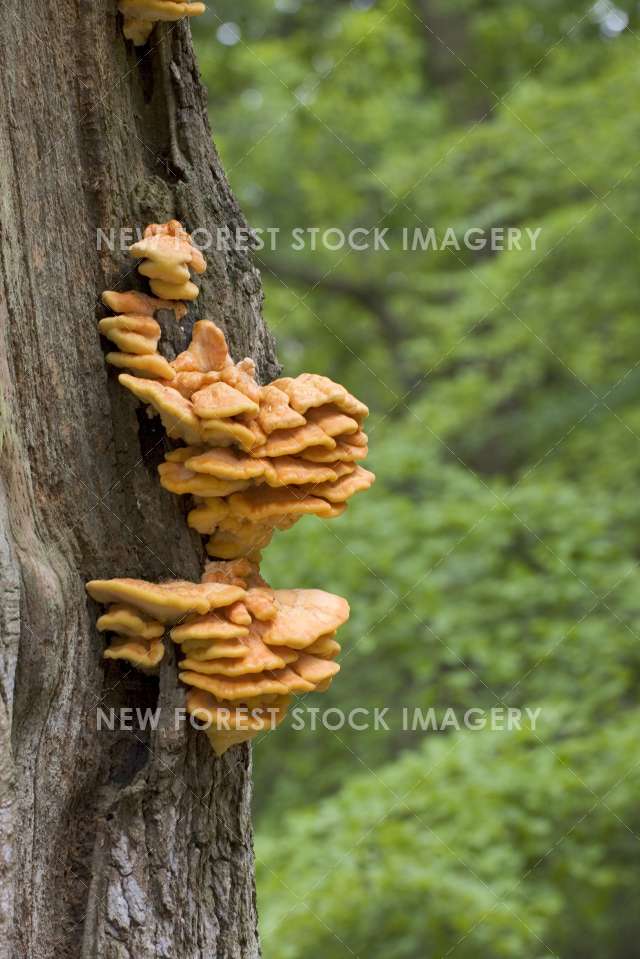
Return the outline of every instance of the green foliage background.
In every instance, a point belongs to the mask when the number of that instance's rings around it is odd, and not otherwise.
[[[254,747],[260,909],[266,959],[454,959],[627,958],[640,934],[640,920],[631,899],[640,861],[639,749],[640,605],[639,574],[640,375],[638,259],[640,18],[636,4],[553,0],[324,0],[214,0],[194,31],[209,92],[214,136],[237,196],[254,228],[280,228],[277,249],[256,250],[266,289],[265,309],[287,374],[316,370],[341,380],[370,404],[370,466],[379,474],[375,488],[330,524],[308,518],[277,539],[265,556],[265,574],[275,586],[319,586],[349,597],[353,617],[343,632],[342,673],[328,693],[301,705],[389,707],[389,731],[295,730],[290,723]],[[402,731],[401,709],[540,707],[538,722],[519,731]],[[433,227],[440,238],[450,225],[460,234],[467,228],[517,227],[540,231],[534,251],[402,250],[402,230]],[[388,228],[389,250],[291,250],[292,228]]]

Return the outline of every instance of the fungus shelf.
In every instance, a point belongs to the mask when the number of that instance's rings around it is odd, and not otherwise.
[[[293,695],[326,690],[340,667],[334,660],[341,648],[334,636],[349,617],[349,606],[345,599],[320,590],[296,589],[272,590],[260,576],[256,565],[246,560],[207,563],[200,584],[181,581],[154,583],[133,579],[93,580],[86,585],[88,594],[108,609],[98,619],[98,629],[115,634],[104,654],[105,658],[129,660],[134,666],[147,670],[159,664],[164,652],[162,637],[168,627],[172,641],[180,647],[179,677],[190,689],[186,699],[187,711],[203,721],[210,741],[218,756],[235,743],[246,741],[282,722]]]
[[[189,688],[187,711],[205,720],[213,747],[218,754],[282,722],[292,695],[326,689],[339,668],[334,660],[340,649],[334,634],[350,615],[347,601],[319,590],[273,590],[260,578],[257,563],[276,529],[286,530],[307,513],[328,519],[342,515],[351,496],[369,488],[376,477],[361,465],[369,449],[363,425],[369,409],[343,386],[312,372],[259,385],[253,360],[232,361],[223,332],[208,319],[195,322],[189,347],[169,362],[158,350],[161,329],[154,315],[160,310],[172,310],[178,322],[186,313],[185,302],[199,295],[189,270],[202,274],[207,264],[178,220],[146,227],[144,238],[130,248],[156,297],[137,292],[104,292],[103,303],[117,315],[99,321],[99,331],[118,348],[106,354],[107,363],[129,371],[119,374],[119,382],[161,419],[168,438],[179,444],[168,451],[158,469],[161,486],[172,493],[194,498],[186,522],[207,539],[206,552],[217,561],[207,564],[200,584],[178,581],[156,584],[134,579],[94,580],[86,587],[93,599],[108,606],[97,627],[114,635],[104,657],[125,660],[144,670],[154,669],[164,657],[163,634],[168,625],[172,640],[181,646],[180,678]]]
[[[175,0],[119,0],[119,10],[124,18],[123,32],[125,37],[133,42],[135,46],[143,45],[148,39],[157,21],[174,22],[187,17],[197,16],[203,14],[206,8],[203,2],[175,2]]]

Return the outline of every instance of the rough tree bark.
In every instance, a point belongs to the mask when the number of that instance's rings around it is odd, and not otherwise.
[[[0,503],[0,837],[0,956],[15,959],[148,959],[247,959],[258,955],[250,814],[250,752],[242,745],[216,761],[204,735],[184,727],[174,732],[173,708],[184,703],[171,650],[157,680],[100,659],[104,643],[95,630],[96,607],[85,598],[84,583],[93,577],[198,578],[203,557],[199,540],[188,532],[178,499],[160,489],[155,469],[163,453],[163,434],[107,372],[96,324],[101,290],[139,286],[126,255],[97,249],[96,231],[134,227],[176,216],[189,228],[244,225],[211,142],[204,99],[185,22],[157,27],[148,46],[135,50],[123,40],[114,0],[6,0],[1,19],[2,107],[0,119],[0,292],[2,401]],[[235,359],[253,355],[264,377],[276,373],[273,346],[262,322],[260,277],[245,254],[212,252],[199,299],[180,328],[163,317],[169,350],[184,349],[193,320],[206,315],[226,329]],[[158,731],[96,731],[96,706],[157,706],[164,707]]]

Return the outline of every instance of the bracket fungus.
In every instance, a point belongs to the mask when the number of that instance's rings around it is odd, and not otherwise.
[[[138,292],[104,292],[102,301],[116,315],[99,320],[99,331],[118,347],[107,355],[107,362],[128,372],[118,374],[119,382],[160,418],[170,439],[182,443],[167,452],[158,469],[161,486],[173,493],[194,498],[186,522],[207,540],[208,561],[199,584],[182,581],[155,583],[132,579],[94,580],[87,584],[88,595],[108,608],[98,620],[98,629],[113,634],[104,658],[123,659],[144,670],[158,665],[164,653],[164,629],[180,649],[179,676],[188,689],[187,711],[203,721],[216,754],[280,724],[294,695],[327,689],[338,670],[336,631],[350,616],[346,600],[320,590],[272,590],[260,577],[257,564],[275,529],[289,529],[303,514],[329,518],[342,515],[351,496],[369,488],[376,477],[359,464],[368,454],[368,440],[362,426],[369,409],[338,383],[318,374],[306,373],[260,385],[252,359],[232,362],[223,332],[207,319],[194,323],[190,345],[170,362],[158,352],[161,329],[155,314],[170,309],[178,322],[186,313],[185,302],[199,295],[189,270],[202,273],[207,265],[178,221],[150,225],[129,251],[142,261],[138,271],[149,280],[154,297]],[[121,0],[122,12],[181,5],[162,0]]]
[[[157,21],[178,21],[185,17],[198,16],[205,12],[205,4],[201,2],[174,0],[120,0],[119,9],[124,18],[124,25],[123,30],[125,37],[133,42],[136,46],[145,44]]]
[[[152,669],[158,665],[164,656],[163,638],[165,630],[163,623],[140,612],[134,605],[114,602],[108,606],[107,610],[97,621],[97,630],[111,632],[113,636],[103,655],[105,659],[127,660],[133,665],[143,670]]]
[[[168,452],[159,470],[161,485],[171,493],[194,496],[194,506],[188,514],[188,524],[207,538],[208,555],[227,560],[246,556],[257,560],[276,529],[287,529],[307,513],[328,519],[341,515],[350,497],[370,487],[375,475],[358,464],[368,453],[367,437],[362,427],[369,409],[339,384],[317,373],[281,378],[261,387],[251,358],[233,363],[222,331],[209,320],[195,322],[190,345],[171,362],[158,353],[160,327],[153,314],[161,309],[173,309],[178,320],[183,314],[184,304],[171,299],[179,290],[157,285],[160,267],[180,261],[185,272],[187,261],[199,271],[206,265],[178,221],[146,227],[144,239],[130,249],[135,255],[148,257],[140,268],[162,300],[135,293],[104,293],[103,300],[111,309],[128,311],[99,321],[99,331],[117,345],[119,351],[106,354],[108,363],[127,370],[118,381],[160,417],[169,438],[188,444]]]
[[[200,365],[197,372],[178,372],[164,384],[174,396],[175,407],[185,410],[181,423],[174,426],[172,435],[181,437],[188,445],[169,452],[159,469],[161,485],[179,495],[191,494],[196,501],[188,516],[188,525],[209,538],[206,551],[213,557],[231,559],[246,556],[256,560],[276,529],[287,529],[303,515],[312,514],[328,519],[342,514],[350,497],[370,487],[375,475],[358,464],[367,455],[367,439],[361,425],[369,410],[341,385],[315,373],[279,380],[261,387],[248,360],[233,365],[225,348],[216,355],[215,365]],[[195,342],[221,332],[209,321],[201,321],[194,326]],[[144,388],[131,377],[119,377],[122,384],[140,396]],[[151,399],[153,408],[166,419],[166,411]],[[175,360],[183,366],[191,347]]]
[[[254,363],[249,358],[233,364],[222,331],[209,320],[195,322],[190,346],[169,363],[157,351],[159,332],[152,317],[132,316],[101,319],[99,329],[129,353],[108,354],[108,361],[142,375],[120,374],[119,382],[160,416],[169,437],[187,444],[167,452],[159,470],[161,485],[171,493],[194,496],[194,506],[188,514],[188,524],[206,537],[208,555],[228,560],[246,556],[256,560],[276,529],[287,529],[305,514],[328,518],[340,516],[352,495],[368,489],[376,477],[358,463],[368,455],[367,438],[362,426],[369,409],[339,384],[315,373],[280,379],[262,387],[256,380]]]
[[[218,756],[235,743],[246,741],[282,722],[293,695],[326,689],[340,666],[334,661],[341,648],[334,638],[337,629],[348,620],[349,608],[345,599],[320,590],[298,589],[272,590],[259,575],[257,565],[246,560],[207,563],[200,584],[183,581],[153,583],[132,579],[93,580],[86,585],[91,598],[107,606],[107,611],[98,618],[98,629],[116,634],[103,654],[107,658],[125,659],[142,669],[157,665],[163,654],[162,634],[168,625],[171,638],[180,649],[179,676],[189,690],[186,699],[187,711],[205,723],[207,734]]]
[[[199,293],[198,287],[191,281],[190,268],[199,275],[206,271],[206,261],[200,251],[192,244],[190,236],[176,219],[163,224],[151,224],[145,228],[143,239],[129,246],[130,255],[143,260],[138,267],[139,273],[149,279],[151,290],[157,296],[166,300],[194,301]]]
[[[118,351],[107,352],[106,359],[108,363],[117,367],[130,370],[139,375],[156,379],[171,380],[175,371],[157,349],[161,329],[154,315],[162,310],[172,311],[178,321],[187,313],[184,303],[159,299],[136,291],[123,292],[103,291],[102,303],[118,315],[104,318],[98,322],[99,332],[118,347]]]

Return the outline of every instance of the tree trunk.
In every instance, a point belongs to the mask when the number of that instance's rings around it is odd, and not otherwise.
[[[115,0],[6,0],[0,27],[3,99],[0,132],[1,377],[0,580],[2,584],[0,666],[0,956],[16,959],[151,959],[250,959],[258,954],[250,813],[250,751],[240,745],[216,760],[204,735],[183,725],[174,730],[174,708],[184,704],[172,650],[168,650],[158,679],[100,659],[105,640],[95,631],[96,607],[85,597],[84,582],[95,577],[199,578],[204,555],[199,538],[188,531],[179,499],[160,488],[155,468],[163,456],[163,432],[106,370],[97,324],[101,290],[141,287],[126,253],[97,248],[96,232],[138,227],[175,216],[189,229],[244,225],[211,142],[204,99],[185,22],[157,26],[147,47],[135,49],[124,41]],[[260,278],[245,253],[210,252],[200,297],[181,326],[162,318],[169,357],[186,346],[193,320],[206,316],[225,328],[235,359],[253,355],[264,378],[276,373],[272,343],[262,322]],[[97,708],[157,706],[163,710],[158,730],[97,730]]]

